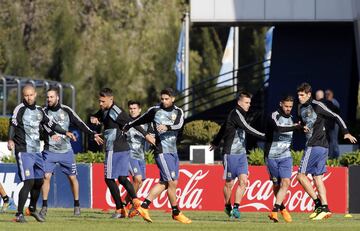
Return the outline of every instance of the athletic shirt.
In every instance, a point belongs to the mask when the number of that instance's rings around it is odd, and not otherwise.
[[[149,110],[137,119],[129,123],[128,126],[131,127],[143,124],[151,123],[154,130],[156,142],[156,146],[151,146],[151,148],[155,154],[166,153],[177,153],[176,143],[177,137],[179,131],[182,127],[184,122],[183,110],[174,105],[168,108],[164,108],[161,103],[160,105],[149,108]],[[164,132],[159,132],[156,130],[156,126],[161,124],[166,125],[168,130]]]
[[[310,130],[310,131],[306,133],[306,146],[315,146],[328,147],[328,142],[326,137],[326,133],[324,124],[326,119],[333,119],[338,123],[341,130],[343,134],[347,134],[348,130],[345,123],[340,116],[332,111],[321,102],[314,100],[310,98],[305,104],[301,105],[300,110],[300,115],[303,122]]]
[[[246,113],[241,107],[237,105],[237,107],[231,111],[226,120],[221,127],[219,132],[211,143],[216,146],[218,146],[223,138],[224,139],[222,154],[240,155],[246,155],[246,133],[249,133],[261,139],[265,139],[265,134],[258,131],[252,127],[247,123],[245,119]]]
[[[277,111],[273,112],[268,120],[266,132],[267,137],[266,138],[267,141],[265,145],[265,149],[264,153],[266,158],[273,159],[278,159],[282,158],[291,157],[290,147],[292,142],[293,134],[294,130],[302,128],[302,126],[293,123],[291,115],[287,115],[283,113],[282,109],[278,109]]]
[[[105,146],[106,151],[121,152],[130,150],[127,140],[125,132],[122,131],[122,129],[126,123],[130,122],[131,120],[127,113],[121,108],[114,104],[107,110],[99,110],[94,116],[99,119],[99,121],[103,123],[104,128]],[[135,128],[145,136],[146,132],[140,127]]]
[[[19,104],[14,110],[13,114],[10,120],[9,139],[13,140],[15,144],[15,153],[22,152],[32,153],[36,153],[40,152],[40,133],[41,125],[46,125],[49,131],[54,130],[60,134],[66,134],[66,130],[62,129],[58,124],[50,119],[46,114],[41,107],[34,104],[30,106],[24,99],[23,103]]]
[[[127,133],[127,140],[130,147],[130,157],[134,159],[143,160],[145,159],[144,154],[146,146],[146,141],[142,133],[141,133],[134,128],[130,128],[128,132]],[[146,124],[141,126],[146,132],[148,129],[148,125]],[[131,118],[133,120],[137,118]]]
[[[44,110],[50,118],[57,122],[64,130],[69,130],[70,124],[78,128],[82,131],[89,135],[93,135],[96,133],[90,129],[73,110],[69,107],[65,105],[61,104],[57,104],[56,106],[52,107],[45,107]],[[55,141],[51,139],[51,136],[55,134],[51,133],[46,133],[44,149],[54,153],[65,153],[72,149],[69,137],[63,135],[59,135],[61,140]],[[49,129],[44,129],[47,130]]]

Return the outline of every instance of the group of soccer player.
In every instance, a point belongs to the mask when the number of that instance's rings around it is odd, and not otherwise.
[[[245,136],[246,133],[251,134],[261,139],[265,140],[265,160],[270,177],[270,179],[273,183],[273,190],[275,197],[275,203],[273,208],[268,217],[275,222],[279,222],[278,212],[280,212],[286,222],[292,222],[292,218],[290,214],[283,203],[289,186],[292,173],[292,159],[290,149],[293,136],[293,131],[299,130],[305,133],[306,139],[306,147],[302,157],[297,176],[298,181],[313,200],[315,205],[315,209],[309,218],[313,220],[321,220],[331,216],[326,195],[326,189],[323,180],[323,175],[326,171],[326,162],[328,155],[328,143],[324,124],[325,120],[335,120],[340,126],[344,139],[348,139],[352,143],[357,143],[356,138],[350,134],[344,122],[339,115],[333,112],[321,102],[313,99],[311,85],[307,83],[302,83],[297,89],[297,94],[300,105],[298,111],[300,121],[294,124],[291,114],[294,102],[294,98],[290,95],[285,96],[280,100],[279,108],[270,115],[267,121],[265,133],[259,132],[248,124],[246,120],[246,114],[249,109],[251,101],[251,95],[244,91],[238,94],[236,108],[232,110],[217,135],[211,143],[210,149],[214,149],[223,140],[223,154],[224,174],[225,184],[224,189],[225,207],[224,211],[229,217],[240,218],[240,212],[239,207],[247,184],[248,170],[248,164],[246,155]],[[235,202],[231,204],[232,187],[236,178],[238,178],[238,185],[235,192]],[[317,191],[316,193],[307,175],[312,175]]]
[[[177,205],[176,196],[177,181],[179,173],[179,161],[176,148],[176,137],[184,122],[182,110],[174,105],[175,98],[173,90],[168,88],[161,91],[161,103],[151,108],[140,117],[141,110],[140,103],[136,101],[129,101],[128,105],[130,114],[126,113],[123,109],[115,104],[113,92],[110,88],[103,88],[99,94],[99,111],[90,117],[91,123],[103,126],[104,141],[101,136],[87,126],[71,108],[60,103],[58,89],[50,88],[47,92],[47,105],[42,108],[36,104],[37,91],[33,85],[29,84],[22,89],[23,102],[16,107],[10,120],[8,148],[14,151],[18,168],[18,174],[23,184],[19,194],[17,213],[14,220],[21,223],[27,222],[24,215],[24,207],[30,192],[30,204],[25,211],[26,215],[32,216],[39,222],[44,222],[48,211],[47,201],[50,188],[50,180],[55,168],[58,163],[63,173],[68,176],[74,198],[74,216],[80,216],[79,189],[75,159],[70,140],[76,140],[75,135],[69,131],[70,126],[74,126],[92,137],[99,146],[105,144],[105,155],[104,168],[105,182],[116,205],[116,211],[110,218],[122,218],[140,215],[148,222],[152,222],[148,210],[149,204],[161,193],[166,189],[172,208],[172,218],[183,223],[191,223],[191,220],[181,213]],[[146,199],[142,202],[138,199],[136,194],[146,176],[145,171],[144,148],[146,140],[151,145],[155,155],[155,159],[160,171],[160,181],[151,190]],[[4,203],[1,211],[5,211],[9,203],[9,199],[1,185],[0,190]],[[115,179],[127,190],[127,196],[124,202],[121,200],[119,188]],[[42,190],[43,203],[39,213],[35,207]],[[44,150],[40,153],[40,136],[44,137]],[[133,185],[128,178],[130,172],[133,179]],[[130,211],[126,208],[130,206]]]
[[[181,212],[177,205],[176,190],[179,174],[179,160],[176,147],[177,136],[184,123],[183,111],[174,105],[175,97],[174,91],[168,87],[160,92],[161,102],[141,115],[141,104],[136,101],[128,101],[129,114],[115,103],[113,91],[109,88],[103,88],[98,96],[100,110],[90,117],[91,123],[103,126],[103,136],[90,129],[71,108],[60,103],[57,89],[51,87],[47,92],[47,105],[43,108],[36,105],[36,88],[27,84],[23,89],[23,102],[16,107],[10,120],[8,148],[14,150],[20,178],[24,183],[19,193],[18,210],[15,218],[15,222],[26,222],[23,212],[26,201],[30,192],[30,203],[25,212],[40,222],[44,222],[47,214],[47,202],[51,177],[57,163],[61,166],[62,172],[68,176],[74,196],[74,215],[80,216],[79,188],[75,158],[69,141],[77,139],[69,130],[69,126],[75,126],[92,137],[100,145],[105,144],[104,178],[116,206],[115,212],[110,218],[129,218],[139,215],[148,222],[152,222],[148,209],[153,200],[166,190],[171,206],[173,219],[182,223],[188,224],[193,222]],[[279,222],[278,211],[287,223],[293,220],[283,204],[290,182],[292,171],[292,160],[290,150],[294,130],[304,131],[307,139],[305,152],[302,158],[297,177],[301,185],[314,201],[316,207],[310,217],[314,220],[320,220],[331,216],[326,197],[326,190],[322,179],[325,172],[328,152],[324,123],[325,119],[335,119],[340,126],[345,138],[354,143],[358,141],[348,131],[344,121],[322,103],[311,98],[311,87],[307,82],[298,86],[297,93],[300,105],[299,109],[300,121],[294,124],[291,113],[295,99],[291,96],[286,96],[280,101],[279,108],[269,116],[265,133],[259,132],[248,124],[247,115],[251,102],[251,95],[244,91],[238,93],[236,108],[232,110],[211,144],[210,149],[214,149],[223,141],[224,186],[225,212],[229,217],[240,218],[240,204],[247,184],[248,170],[245,142],[246,132],[266,141],[265,150],[265,159],[271,179],[274,185],[275,205],[268,217],[275,222]],[[160,180],[150,191],[148,196],[142,201],[136,195],[145,177],[145,158],[144,153],[146,142],[151,145],[160,174]],[[126,200],[122,201],[117,181],[127,190]],[[235,202],[231,203],[232,188],[237,177],[239,182],[235,192]],[[43,202],[40,212],[36,211],[36,204],[42,190]],[[4,209],[10,200],[1,186],[0,191],[4,201]],[[43,134],[45,144],[44,151],[40,152],[40,134]],[[312,174],[317,192],[316,193],[306,174]],[[132,184],[128,178],[130,172],[133,182]]]

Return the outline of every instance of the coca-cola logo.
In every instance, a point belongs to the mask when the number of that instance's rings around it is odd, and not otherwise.
[[[201,203],[203,199],[203,193],[204,189],[197,186],[201,180],[205,179],[209,172],[209,170],[205,171],[199,170],[194,173],[186,169],[179,169],[181,180],[186,182],[185,186],[180,188],[179,187],[176,189],[177,201],[179,207],[189,209],[201,209],[202,206]],[[153,185],[159,182],[159,178],[147,178],[143,183],[138,192],[137,195],[140,198],[146,198],[150,191]],[[167,190],[165,190],[153,201],[152,205],[156,208],[162,208],[164,207],[171,208],[170,202],[169,202],[167,194]],[[114,207],[116,206],[112,199],[109,189],[106,189],[106,201],[109,206]],[[122,197],[126,195],[126,190],[119,184],[120,194]]]

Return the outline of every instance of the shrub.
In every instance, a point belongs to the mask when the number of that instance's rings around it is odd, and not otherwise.
[[[10,155],[8,156],[4,156],[1,158],[1,162],[4,163],[16,163],[16,160],[14,155]]]
[[[291,155],[293,159],[293,166],[299,166],[301,161],[301,159],[304,153],[304,150],[299,151],[291,150]]]
[[[103,163],[105,158],[105,154],[102,152],[96,152],[96,153],[89,151],[90,152],[82,153],[78,153],[76,156],[76,162],[79,163]]]
[[[0,140],[3,141],[7,141],[8,139],[9,120],[9,118],[5,117],[0,117]]]
[[[198,144],[207,144],[211,142],[213,138],[218,132],[220,128],[220,127],[217,123],[210,121],[198,120],[187,123],[184,127],[183,134],[183,142],[185,143]]]
[[[248,164],[251,165],[257,166],[261,165],[265,165],[264,156],[264,152],[263,150],[259,148],[254,148],[256,149],[250,150],[248,157]]]
[[[346,153],[341,156],[339,161],[342,166],[359,165],[360,165],[360,150],[357,150],[357,151]]]
[[[145,154],[145,158],[146,164],[155,164],[155,156],[153,152],[153,150],[148,150],[150,151],[146,151]]]

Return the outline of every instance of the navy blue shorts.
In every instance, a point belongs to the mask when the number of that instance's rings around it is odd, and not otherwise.
[[[43,152],[44,163],[45,169],[44,167],[45,173],[53,173],[57,164],[59,164],[61,168],[63,173],[69,176],[73,175],[77,175],[77,169],[75,161],[75,156],[72,149],[65,153],[54,153],[47,150],[46,150],[44,151]]]
[[[157,165],[160,171],[160,182],[165,182],[170,181],[177,180],[179,175],[179,159],[177,153],[161,153],[163,154],[158,154],[155,159]]]
[[[313,147],[307,147],[301,160],[298,172],[301,173],[307,174],[311,174],[314,176],[323,175],[326,171],[326,163],[328,156],[328,148],[326,148],[319,146],[315,146]]]
[[[143,180],[146,179],[146,165],[145,160],[141,160],[132,158],[130,156],[129,171],[132,176],[136,176],[141,175]]]
[[[110,151],[106,151],[105,158],[104,168],[105,178],[108,179],[116,179],[120,176],[128,176],[129,174],[130,151],[116,152]]]
[[[228,155],[230,154],[225,154],[223,158],[224,174],[223,178],[227,180],[233,180],[241,174],[248,174],[248,163],[246,154],[236,154]]]
[[[279,184],[280,183],[282,178],[291,178],[292,172],[292,166],[293,160],[292,162],[292,157],[284,157],[286,158],[272,159],[265,158],[267,159],[265,159],[268,171],[270,176],[270,180],[272,180],[275,185]]]
[[[21,181],[32,179],[40,179],[44,177],[44,161],[41,153],[32,153],[20,152],[16,154],[16,158],[18,169],[18,173],[20,177]]]

